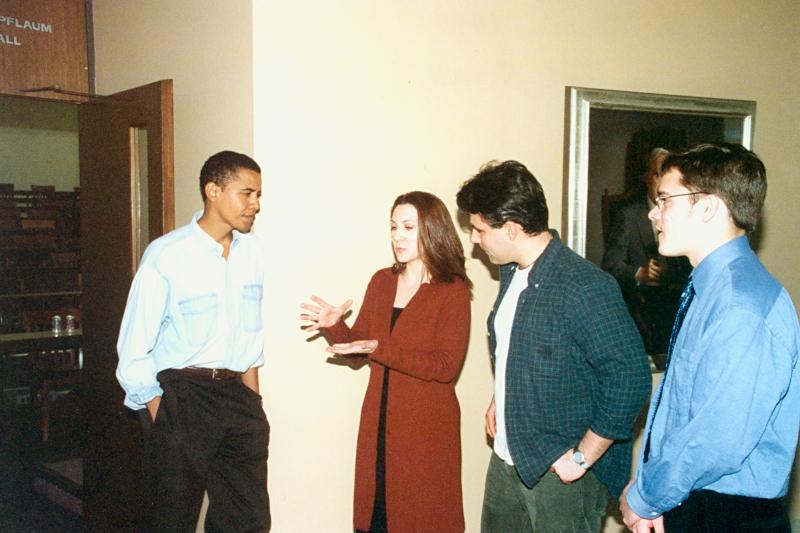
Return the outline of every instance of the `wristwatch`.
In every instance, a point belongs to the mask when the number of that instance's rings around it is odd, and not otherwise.
[[[576,448],[572,455],[572,460],[585,470],[591,469],[591,466],[586,462],[584,454]]]

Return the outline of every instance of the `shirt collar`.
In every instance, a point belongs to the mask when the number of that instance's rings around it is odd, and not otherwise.
[[[529,284],[533,283],[534,276],[539,276],[542,272],[547,270],[549,264],[554,261],[554,257],[559,249],[564,247],[557,230],[549,228],[552,238],[540,255],[534,262],[528,276]],[[509,275],[508,279],[510,280],[515,270],[519,268],[519,265],[515,263],[509,263],[500,268],[505,268]]]
[[[555,261],[555,257],[560,249],[564,246],[557,231],[554,229],[550,229],[550,231],[552,238],[543,251],[534,263],[534,267],[529,274],[529,280],[533,280],[534,274],[539,274],[547,271],[549,265]]]
[[[726,266],[739,257],[752,253],[750,249],[749,242],[746,236],[740,236],[720,246],[703,259],[694,269],[691,275],[696,293],[700,294],[705,288],[709,287]]]
[[[221,257],[223,252],[223,246],[215,240],[199,226],[198,221],[202,216],[205,210],[198,210],[193,216],[189,224],[191,228],[192,234],[197,242],[213,254]],[[234,229],[232,232],[232,239],[231,248],[237,247],[242,234]]]

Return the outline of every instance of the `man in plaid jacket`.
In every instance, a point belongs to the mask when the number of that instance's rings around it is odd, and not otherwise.
[[[632,427],[652,388],[649,367],[641,338],[625,306],[616,280],[562,244],[556,232],[548,229],[548,210],[541,185],[523,165],[515,161],[488,164],[463,185],[457,196],[458,208],[469,216],[472,227],[471,240],[482,248],[491,262],[500,266],[500,291],[487,321],[495,375],[494,395],[486,415],[486,431],[494,441],[486,482],[482,519],[482,532],[569,531],[600,531],[609,493],[619,495],[630,472]]]

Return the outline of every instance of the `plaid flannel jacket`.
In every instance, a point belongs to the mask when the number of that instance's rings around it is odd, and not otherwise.
[[[570,448],[577,445],[588,428],[603,437],[617,441],[593,467],[593,471],[615,497],[619,495],[630,475],[633,424],[651,390],[651,374],[641,338],[623,301],[618,284],[611,276],[563,245],[556,232],[552,231],[554,237],[530,271],[527,288],[520,295],[513,322],[506,374],[506,423],[510,453],[521,478],[527,487],[533,487],[553,463]],[[509,286],[516,264],[501,266],[499,294],[487,321],[493,364],[496,345],[494,330],[495,312]]]

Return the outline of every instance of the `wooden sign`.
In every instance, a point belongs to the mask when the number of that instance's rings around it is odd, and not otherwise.
[[[34,96],[51,99],[83,100],[78,96],[40,89],[56,87],[65,92],[89,93],[89,65],[86,10],[87,0],[0,0],[0,93],[6,94]]]

